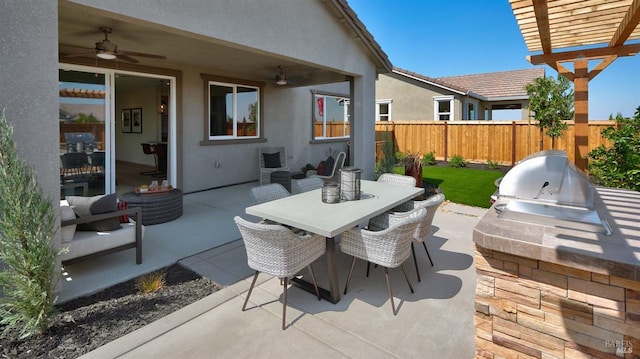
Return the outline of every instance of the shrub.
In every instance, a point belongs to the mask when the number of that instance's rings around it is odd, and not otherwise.
[[[602,131],[602,136],[612,142],[612,146],[608,148],[602,145],[589,152],[588,156],[590,160],[588,165],[589,173],[593,181],[597,184],[610,187],[631,189],[636,191],[640,190],[640,105],[636,110],[634,116],[628,120],[619,115],[616,117],[617,128],[609,127]]]
[[[379,166],[377,165],[376,173],[388,173],[392,172],[394,166],[396,161],[395,159],[394,146],[389,130],[385,130],[384,137],[383,148],[382,146],[383,158],[379,162]]]
[[[487,159],[487,167],[491,170],[497,170],[499,167],[500,166],[498,162],[489,159],[488,161]]]
[[[8,122],[3,112],[0,118],[0,215],[0,260],[3,264],[0,273],[0,324],[5,326],[1,336],[5,335],[13,328],[19,329],[22,338],[47,330],[55,315],[53,291],[59,277],[56,271],[56,258],[62,252],[55,248],[54,239],[57,229],[52,202],[44,196],[36,181],[31,168],[22,160],[18,158],[16,147],[13,137],[13,128]]]
[[[435,153],[434,151],[430,151],[423,156],[422,161],[423,166],[429,166],[434,165],[436,164]]]
[[[449,159],[448,163],[450,167],[454,167],[458,168],[461,167],[465,167],[466,165],[465,161],[463,157],[459,155],[454,155]]]
[[[156,271],[136,278],[135,283],[136,288],[143,294],[147,294],[155,292],[162,289],[165,285],[166,273],[162,271]]]

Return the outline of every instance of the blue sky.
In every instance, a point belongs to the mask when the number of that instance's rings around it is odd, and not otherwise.
[[[348,0],[349,4],[388,56],[393,65],[411,71],[430,77],[452,76],[530,68],[535,67],[526,60],[526,56],[533,55],[527,49],[510,6],[508,0],[467,0],[445,1],[423,0]],[[609,114],[621,113],[629,118],[640,104],[640,55],[617,59],[589,83],[589,119],[608,119]],[[547,65],[543,65],[547,76],[557,77],[556,71]]]

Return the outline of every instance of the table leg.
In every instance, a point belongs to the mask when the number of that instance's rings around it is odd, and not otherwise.
[[[319,287],[320,297],[334,304],[338,303],[340,300],[340,294],[336,258],[336,253],[335,238],[331,237],[326,237],[326,252],[329,280],[329,290]],[[300,278],[294,278],[290,280],[302,289],[311,293],[315,294],[315,289],[313,284]]]

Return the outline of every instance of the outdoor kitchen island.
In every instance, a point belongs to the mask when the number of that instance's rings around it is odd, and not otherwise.
[[[606,188],[595,188],[591,209],[595,211],[605,225],[599,231],[597,226],[583,223],[580,218],[575,221],[546,218],[537,214],[504,215],[505,203],[515,199],[500,198],[474,228],[475,260],[477,275],[475,307],[476,321],[476,348],[478,357],[595,358],[629,355],[640,355],[640,192]]]

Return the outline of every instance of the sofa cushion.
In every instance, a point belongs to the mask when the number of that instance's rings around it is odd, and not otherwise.
[[[62,200],[60,206],[61,221],[75,219],[75,214],[72,208],[71,208],[66,200]],[[61,227],[62,242],[68,242],[72,240],[74,236],[76,230],[77,224],[70,225]]]
[[[84,217],[92,215],[113,212],[118,210],[116,193],[91,197],[73,196],[68,196],[67,200],[74,210],[75,214],[79,217]],[[77,230],[80,231],[109,231],[116,230],[121,228],[118,216],[113,218],[110,218],[78,225]]]
[[[331,173],[333,169],[335,161],[333,157],[331,156],[329,156],[324,162],[324,175],[331,175]]]
[[[263,157],[265,165],[265,168],[278,168],[282,167],[281,165],[280,156],[280,152],[275,152],[277,153],[263,153]]]

